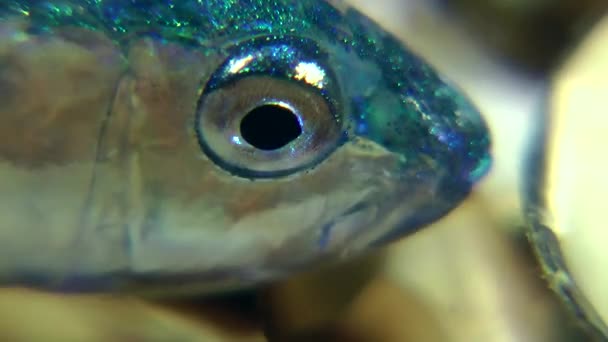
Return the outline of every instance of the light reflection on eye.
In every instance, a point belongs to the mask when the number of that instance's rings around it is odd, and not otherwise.
[[[244,143],[240,140],[242,139],[238,136],[233,136],[232,139],[233,142],[238,145],[242,145]]]
[[[307,83],[320,89],[323,89],[325,85],[326,73],[318,64],[309,62],[300,62],[295,69],[296,72],[295,79],[304,81]]]

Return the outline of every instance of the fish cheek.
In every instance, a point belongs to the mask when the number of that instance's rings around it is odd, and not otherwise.
[[[130,101],[131,116],[129,146],[130,153],[136,154],[136,167],[131,163],[132,182],[129,186],[136,194],[136,200],[143,216],[142,230],[165,229],[176,230],[201,227],[204,216],[213,210],[213,204],[218,202],[218,195],[225,192],[223,186],[231,184],[218,180],[219,169],[205,157],[199,146],[194,129],[194,119],[201,86],[220,62],[222,58],[210,51],[206,51],[172,42],[161,42],[151,38],[143,38],[130,45],[128,57],[133,80]]]
[[[282,237],[282,242],[268,247],[265,264],[279,269],[288,264],[294,267],[303,265],[327,254],[342,256],[350,251],[352,242],[359,239],[375,229],[374,223],[381,219],[385,209],[382,203],[391,198],[398,181],[397,174],[400,168],[398,156],[373,143],[366,144],[349,142],[338,149],[323,162],[311,169],[284,180],[283,184],[275,187],[275,194],[278,198],[274,204],[275,208],[282,208],[280,212],[275,212],[275,218],[282,218],[282,225],[270,225],[273,220],[265,219],[260,226],[264,228],[262,233],[266,234],[272,229],[276,230],[273,235]],[[272,213],[272,206],[264,209]]]

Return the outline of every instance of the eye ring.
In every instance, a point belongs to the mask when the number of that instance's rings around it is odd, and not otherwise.
[[[314,166],[322,161],[341,144],[346,136],[337,110],[340,97],[330,70],[324,67],[317,48],[309,50],[306,40],[278,39],[273,41],[264,40],[261,46],[257,40],[248,44],[240,45],[238,51],[224,62],[207,82],[199,100],[195,120],[196,133],[202,150],[217,165],[234,175],[246,178],[265,178],[285,176]]]

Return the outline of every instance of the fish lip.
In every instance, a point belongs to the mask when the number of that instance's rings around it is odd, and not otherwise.
[[[346,209],[339,215],[333,219],[329,222],[323,225],[320,230],[320,236],[317,240],[317,246],[321,252],[329,252],[331,245],[331,236],[333,231],[337,224],[341,222],[349,216],[358,213],[367,209],[371,207],[371,205],[365,201],[361,201],[352,205]],[[363,226],[357,226],[355,227],[349,227],[354,230],[353,234],[349,234],[346,240],[351,241],[361,235],[362,231],[367,227]],[[343,241],[342,244],[347,243]]]
[[[416,207],[416,215],[406,215],[394,225],[391,229],[377,237],[369,243],[369,248],[378,248],[399,240],[408,235],[412,234],[429,226],[444,217],[452,211],[458,208],[471,192],[474,184],[473,182],[466,182],[463,184],[458,183],[459,187],[448,191],[450,197],[435,197],[432,202],[422,206]],[[447,190],[440,190],[437,194],[444,194]]]

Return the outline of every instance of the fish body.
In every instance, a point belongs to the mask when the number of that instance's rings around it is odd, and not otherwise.
[[[360,13],[340,2],[274,0],[206,1],[31,0],[0,3],[0,282],[67,290],[108,290],[161,285],[168,288],[193,285],[197,291],[208,292],[251,286],[306,267],[327,258],[345,258],[389,242],[434,221],[458,205],[488,169],[490,141],[484,121],[464,95],[398,41]]]

